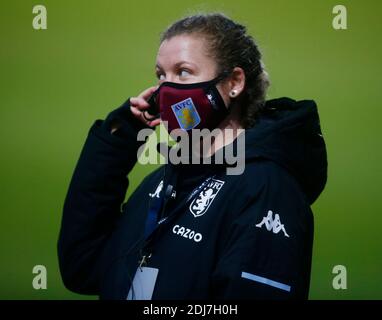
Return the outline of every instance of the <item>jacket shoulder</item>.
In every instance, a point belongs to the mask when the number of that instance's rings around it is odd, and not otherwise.
[[[285,168],[272,160],[264,159],[257,159],[246,164],[241,183],[250,195],[256,196],[257,192],[264,190],[269,193],[282,195],[287,193],[293,195],[303,201],[307,201],[306,197],[300,185],[295,177]]]

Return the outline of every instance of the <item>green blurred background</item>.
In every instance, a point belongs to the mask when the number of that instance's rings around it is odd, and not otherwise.
[[[381,107],[382,1],[281,0],[191,1],[126,1],[38,1],[0,1],[0,133],[1,145],[0,188],[0,299],[93,299],[97,298],[74,294],[65,289],[59,276],[56,247],[63,202],[72,173],[88,131],[94,120],[103,118],[126,99],[155,84],[154,67],[160,32],[168,25],[184,15],[201,11],[222,11],[245,25],[260,45],[272,83],[267,98],[287,96],[297,99],[313,99],[318,103],[322,128],[328,148],[329,176],[326,188],[312,208],[315,215],[315,236],[310,299],[382,299],[382,257],[381,242],[382,214],[380,197],[381,183],[381,149],[379,119],[382,115]],[[32,28],[32,7],[38,4],[46,5],[48,13],[48,29],[39,31]],[[332,28],[333,7],[338,4],[346,5],[348,13],[348,30],[338,30]],[[32,286],[32,268],[36,265],[46,265],[48,272],[47,290],[35,290]],[[332,267],[343,264],[347,269],[347,290],[334,290],[332,286]],[[154,167],[137,166],[130,175],[131,186],[127,196]]]

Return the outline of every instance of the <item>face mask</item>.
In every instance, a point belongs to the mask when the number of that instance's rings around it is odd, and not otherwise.
[[[154,93],[152,97],[148,101],[152,108],[148,112],[152,114],[159,112],[162,121],[167,121],[168,125],[168,131],[170,132],[175,129],[180,129],[188,131],[192,129],[201,129],[206,128],[210,130],[216,128],[219,123],[228,115],[229,111],[225,105],[224,101],[216,87],[217,83],[222,80],[222,75],[209,81],[189,84],[182,84],[170,82],[163,82],[160,86]]]

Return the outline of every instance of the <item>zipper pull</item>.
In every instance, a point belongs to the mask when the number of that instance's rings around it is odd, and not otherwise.
[[[142,272],[142,266],[146,266],[147,265],[147,261],[150,257],[151,259],[152,254],[150,253],[151,254],[142,256],[142,258],[139,263],[139,267]]]

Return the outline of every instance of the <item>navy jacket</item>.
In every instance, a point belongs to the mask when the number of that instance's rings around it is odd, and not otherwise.
[[[59,264],[63,282],[68,289],[78,293],[98,295],[102,299],[126,299],[141,255],[147,249],[144,234],[149,210],[154,201],[165,198],[166,203],[158,218],[174,217],[161,227],[149,245],[151,256],[147,265],[159,269],[152,299],[308,299],[311,265],[313,237],[313,216],[310,206],[318,197],[324,188],[327,177],[327,157],[316,104],[311,100],[296,101],[286,97],[267,101],[265,109],[254,127],[246,131],[245,171],[240,175],[227,175],[225,165],[164,165],[147,176],[130,197],[127,202],[123,203],[128,185],[127,176],[137,161],[137,150],[142,143],[136,140],[138,130],[145,127],[130,112],[129,100],[102,120],[96,120],[89,132],[73,175],[65,201],[58,245]],[[120,129],[111,135],[110,128],[114,121],[120,123]],[[190,201],[188,196],[200,185],[204,185]],[[172,192],[166,193],[169,185],[173,186]]]

